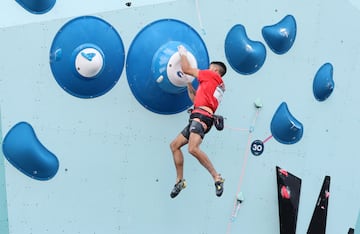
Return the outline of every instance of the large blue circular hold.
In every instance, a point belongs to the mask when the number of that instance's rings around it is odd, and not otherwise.
[[[84,16],[73,19],[67,23],[59,30],[54,39],[50,51],[50,64],[52,72],[57,82],[65,91],[74,96],[81,98],[92,98],[100,96],[106,93],[116,84],[120,77],[124,66],[125,55],[124,48],[121,38],[117,32],[110,24],[99,18],[91,16]]]
[[[200,36],[192,27],[181,21],[170,19],[163,19],[154,22],[144,27],[137,35],[132,42],[127,55],[126,68],[128,82],[131,90],[138,102],[150,111],[161,114],[175,114],[187,109],[192,103],[188,96],[186,88],[186,83],[192,78],[182,74],[180,63],[180,57],[176,48],[181,44],[188,50],[188,58],[192,66],[196,66],[200,69],[207,69],[209,65],[209,59],[206,47]],[[196,87],[197,83],[195,79],[193,82]]]

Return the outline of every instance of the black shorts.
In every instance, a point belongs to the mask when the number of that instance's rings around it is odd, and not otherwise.
[[[182,130],[181,134],[187,139],[189,139],[190,133],[191,132],[195,133],[201,136],[202,140],[203,139],[206,133],[209,132],[213,124],[213,118],[202,114],[200,113],[192,113],[190,116],[189,122],[187,126]],[[199,118],[200,120],[201,121],[206,124],[207,127],[206,132],[203,126],[200,122],[192,120],[195,118]]]

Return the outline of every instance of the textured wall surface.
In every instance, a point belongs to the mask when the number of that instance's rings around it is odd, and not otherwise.
[[[0,2],[0,100],[2,137],[18,122],[26,121],[31,124],[41,142],[57,156],[60,162],[59,172],[50,181],[37,181],[22,174],[3,157],[0,161],[0,204],[7,202],[7,211],[0,206],[0,234],[94,233],[119,234],[160,233],[185,234],[254,233],[279,233],[278,200],[275,167],[280,166],[302,179],[297,232],[306,234],[325,175],[331,176],[331,181],[326,234],[347,233],[348,229],[355,226],[359,211],[360,182],[359,157],[356,140],[360,129],[360,118],[357,109],[359,99],[360,47],[360,5],[355,1],[296,1],[274,0],[248,1],[222,0],[134,1],[128,8],[123,1],[68,1],[58,1],[51,11],[43,15],[33,15],[27,12],[14,1]],[[174,200],[169,195],[175,180],[175,172],[169,144],[185,125],[188,117],[186,112],[172,115],[160,115],[147,110],[136,101],[128,85],[125,68],[117,84],[105,95],[92,99],[80,99],[66,93],[55,81],[49,65],[49,49],[56,33],[69,20],[82,15],[93,15],[104,19],[117,30],[123,41],[126,53],[138,32],[153,21],[168,18],[180,20],[192,26],[200,34],[208,49],[210,60],[224,60],[228,66],[228,73],[224,78],[227,89],[218,113],[226,116],[226,128],[221,133],[213,129],[206,137],[202,147],[226,180],[224,195],[216,198],[211,177],[185,149],[185,176],[189,186]],[[277,22],[290,13],[296,18],[297,34],[294,46],[284,55],[276,55],[267,47],[266,61],[259,71],[251,75],[241,75],[235,72],[226,61],[224,42],[228,31],[236,24],[243,24],[249,37],[266,45],[261,33],[263,27]],[[251,141],[258,139],[263,140],[270,136],[270,121],[281,102],[286,102],[291,112],[304,126],[304,135],[297,144],[284,145],[272,138],[266,141],[263,154],[256,157],[249,152]],[[318,69],[326,62],[333,64],[335,88],[331,96],[323,102],[317,102],[312,92],[313,79]],[[235,220],[231,222],[235,196],[240,190],[245,198]],[[263,107],[258,111],[254,106],[254,100],[261,100]]]

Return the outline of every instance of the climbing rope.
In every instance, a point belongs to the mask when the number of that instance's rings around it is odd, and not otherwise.
[[[231,233],[232,224],[233,222],[236,217],[240,207],[240,202],[238,198],[238,194],[240,194],[241,188],[241,187],[245,173],[248,160],[249,156],[250,147],[251,143],[252,135],[253,130],[261,108],[257,108],[256,111],[252,124],[250,127],[248,136],[247,143],[244,154],[242,167],[239,179],[237,191],[236,193],[237,195],[234,200],[234,203],[230,220],[229,221],[227,228],[227,234]],[[242,130],[244,129],[240,129],[238,130]],[[230,128],[233,129],[235,128]]]
[[[203,26],[202,19],[201,17],[199,4],[198,0],[195,0],[196,10],[197,14],[200,27],[201,30],[204,35],[206,34],[205,30]]]

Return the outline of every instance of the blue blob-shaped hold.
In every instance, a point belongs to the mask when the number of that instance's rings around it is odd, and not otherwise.
[[[173,114],[178,113],[190,107],[192,103],[188,96],[186,88],[186,80],[191,79],[183,74],[180,67],[180,57],[178,54],[177,46],[181,44],[188,50],[188,58],[200,69],[207,69],[209,65],[209,59],[206,47],[200,36],[192,27],[181,21],[172,19],[163,19],[154,22],[144,27],[135,37],[130,46],[127,57],[126,68],[128,82],[131,90],[138,102],[150,111],[161,114]],[[197,81],[193,81],[195,85]]]
[[[257,41],[253,41],[249,39],[246,33],[245,29],[243,25],[238,24],[232,27],[228,33],[225,40],[225,51],[226,57],[229,63],[233,69],[237,72],[241,74],[246,75],[252,74],[256,72],[261,68],[264,63],[266,56],[266,49],[262,42]]]
[[[272,119],[271,124],[271,128],[272,136],[279,142],[285,144],[293,144],[297,142],[302,138],[303,132],[303,126],[301,122],[300,122],[292,116],[288,109],[287,103],[283,102],[278,108],[275,113]]]
[[[16,0],[23,8],[30,12],[34,14],[42,14],[47,12],[51,10],[55,4],[56,2],[56,0]]]
[[[52,72],[57,82],[65,91],[74,96],[81,98],[92,98],[100,96],[109,91],[118,81],[121,75],[124,65],[125,55],[123,43],[118,33],[110,24],[99,18],[91,16],[82,16],[74,19],[65,24],[58,32],[53,41],[50,51],[50,64]]]
[[[263,27],[262,32],[263,37],[269,47],[274,53],[279,54],[283,54],[289,51],[290,48],[292,47],[296,37],[297,29],[295,18],[291,15],[287,15],[279,22],[273,25],[271,25]]]
[[[25,122],[20,122],[11,128],[5,137],[2,146],[4,155],[11,164],[16,168],[26,175],[32,178],[39,180],[48,180],[55,176],[58,170],[59,166],[59,162],[56,156],[43,146],[36,136],[34,131],[32,127],[29,123]]]
[[[335,86],[333,78],[333,68],[332,64],[328,63],[325,63],[320,67],[315,76],[313,82],[313,93],[315,97],[318,101],[323,101],[327,99],[331,94],[333,91]]]

